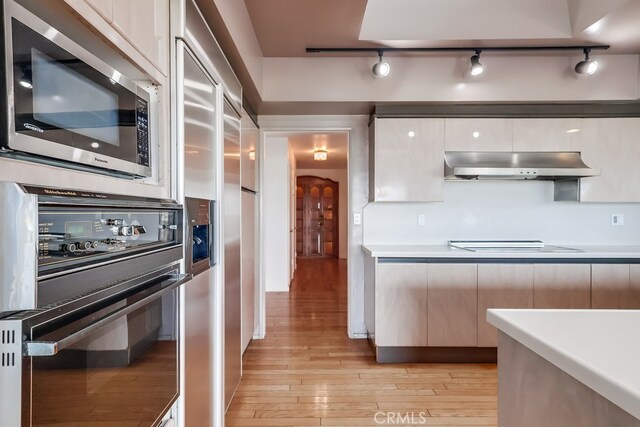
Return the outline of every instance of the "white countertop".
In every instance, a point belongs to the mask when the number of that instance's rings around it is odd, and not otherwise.
[[[363,245],[363,250],[373,257],[398,258],[468,258],[472,259],[479,258],[511,258],[515,259],[526,258],[538,258],[545,259],[562,258],[566,259],[603,258],[640,258],[640,246],[615,246],[595,245],[589,246],[554,244],[551,245],[579,249],[583,252],[554,252],[548,253],[526,252],[476,252],[450,247],[446,245],[375,245]]]
[[[489,309],[487,317],[489,322],[508,335],[635,417],[640,419],[640,310],[533,310]]]

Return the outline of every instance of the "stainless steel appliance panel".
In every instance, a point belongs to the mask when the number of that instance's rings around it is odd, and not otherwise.
[[[255,258],[256,226],[256,214],[257,194],[243,188],[242,195],[242,243],[241,247],[242,251],[242,351],[244,352],[252,339],[256,327],[255,322],[256,288],[255,271],[256,260]]]
[[[213,401],[212,383],[213,379],[213,363],[211,326],[213,319],[212,310],[212,292],[213,274],[210,268],[195,276],[184,287],[185,308],[184,317],[184,340],[185,350],[184,354],[185,376],[184,381],[185,427],[213,426],[213,417],[212,413]]]
[[[5,78],[0,84],[2,108],[2,128],[5,137],[2,141],[2,154],[48,163],[56,162],[71,167],[90,167],[98,170],[136,177],[150,177],[154,143],[149,138],[155,133],[152,110],[151,94],[121,73],[12,0],[3,0],[4,16],[3,24],[4,44],[0,46],[5,59]]]
[[[219,116],[218,107],[218,87],[200,65],[199,61],[194,57],[189,48],[180,41],[178,43],[179,54],[182,59],[183,75],[178,83],[179,89],[182,93],[183,124],[184,158],[184,190],[185,196],[207,199],[214,199],[216,184],[215,150],[218,145]]]
[[[204,67],[214,80],[222,85],[226,94],[236,111],[241,111],[242,107],[242,88],[240,82],[212,33],[198,6],[194,0],[187,0],[184,12],[186,16],[184,26],[180,25],[176,25],[178,33],[177,37],[184,40],[202,62]],[[215,7],[211,2],[199,2],[201,7]]]
[[[223,197],[224,223],[224,276],[225,344],[224,366],[225,370],[225,408],[229,405],[241,378],[241,222],[240,149],[240,117],[225,100],[224,109],[224,192]]]
[[[0,276],[3,280],[0,284],[0,312],[6,311],[31,309],[36,307],[37,254],[37,234],[32,232],[36,226],[38,209],[36,196],[24,192],[18,184],[0,182],[0,229],[2,237],[0,244]]]

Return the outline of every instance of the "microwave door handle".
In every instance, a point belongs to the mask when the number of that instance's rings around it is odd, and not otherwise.
[[[68,347],[86,337],[105,325],[146,305],[190,280],[192,276],[187,274],[176,274],[174,278],[169,280],[170,284],[167,285],[160,290],[142,299],[115,311],[105,316],[83,328],[70,334],[59,340],[55,341],[29,341],[24,344],[24,348],[23,355],[32,357],[47,356],[54,356],[60,351]]]

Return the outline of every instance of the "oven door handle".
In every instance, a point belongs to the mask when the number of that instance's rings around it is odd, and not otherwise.
[[[24,344],[23,355],[32,357],[47,356],[54,356],[60,351],[68,347],[109,323],[142,307],[159,298],[183,284],[193,277],[189,274],[175,274],[161,289],[133,303],[118,309],[83,328],[70,334],[59,340],[55,341],[29,341]]]

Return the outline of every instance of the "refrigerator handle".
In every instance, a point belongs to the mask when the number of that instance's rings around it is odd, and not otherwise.
[[[209,207],[210,226],[209,241],[210,267],[214,267],[217,263],[216,242],[217,237],[216,232],[216,226],[218,221],[216,209],[216,201],[212,200],[211,199]]]

